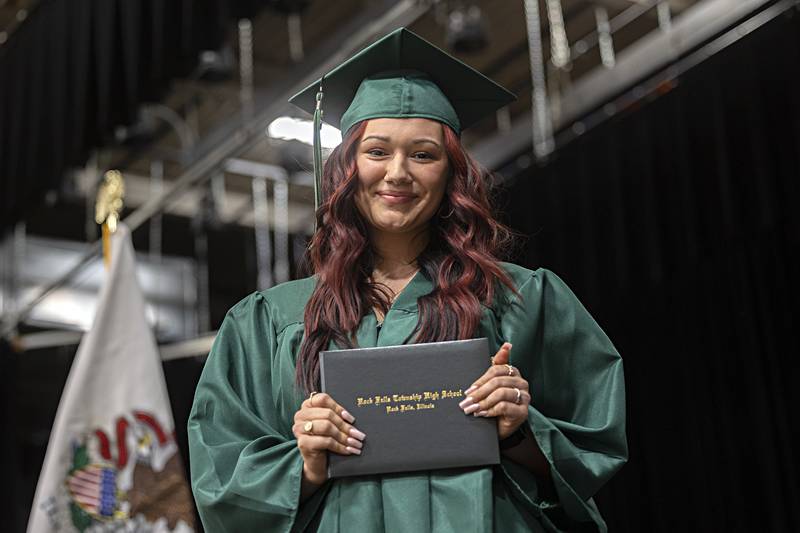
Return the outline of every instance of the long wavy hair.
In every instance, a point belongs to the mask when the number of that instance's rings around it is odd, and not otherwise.
[[[489,175],[464,149],[459,138],[451,128],[443,124],[445,149],[449,162],[449,177],[442,203],[430,223],[430,240],[426,250],[416,259],[422,273],[431,281],[435,289],[418,300],[419,321],[412,335],[416,343],[473,338],[481,318],[481,305],[491,305],[498,282],[517,292],[511,280],[499,264],[499,253],[511,241],[512,233],[493,217],[489,197]],[[370,244],[367,224],[356,207],[355,196],[359,183],[356,164],[357,150],[367,122],[363,121],[351,128],[339,146],[332,151],[324,167],[322,179],[323,202],[316,213],[317,229],[311,240],[306,264],[317,277],[317,284],[305,308],[304,319],[304,337],[296,364],[296,384],[308,394],[319,387],[319,352],[327,349],[332,340],[341,348],[356,348],[356,333],[363,316],[375,307],[387,313],[390,306],[390,295],[385,285],[370,281],[376,258]]]

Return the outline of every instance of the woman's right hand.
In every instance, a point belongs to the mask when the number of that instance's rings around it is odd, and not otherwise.
[[[320,486],[327,478],[327,450],[342,455],[360,455],[365,435],[353,426],[354,417],[325,393],[315,393],[301,404],[301,408],[295,414],[294,419],[293,432],[297,440],[297,444],[304,461],[303,476],[309,482]]]

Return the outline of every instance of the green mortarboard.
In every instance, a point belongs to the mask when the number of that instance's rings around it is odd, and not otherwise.
[[[514,100],[514,95],[482,74],[405,28],[401,28],[392,32],[347,60],[291,98],[290,102],[314,115],[314,163],[316,208],[320,203],[321,153],[319,134],[324,107],[324,121],[339,128],[343,134],[356,123],[369,118],[407,118],[420,117],[433,119],[448,125],[458,134],[466,128]]]

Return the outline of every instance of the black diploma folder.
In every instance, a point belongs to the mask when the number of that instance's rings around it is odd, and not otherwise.
[[[484,465],[499,463],[498,437],[495,419],[465,415],[458,405],[465,397],[464,392],[490,366],[487,338],[476,339],[382,347],[326,351],[320,352],[321,388],[355,417],[355,426],[366,434],[361,455],[341,455],[329,452],[328,477],[335,477]]]

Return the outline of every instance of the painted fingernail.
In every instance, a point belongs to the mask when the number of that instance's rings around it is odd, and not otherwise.
[[[470,393],[475,391],[477,388],[477,387],[473,385],[464,391],[465,396],[466,395],[469,395]]]
[[[358,440],[348,436],[347,440],[347,444],[353,447],[360,449],[362,448],[363,444],[362,442]]]
[[[363,441],[365,439],[366,435],[362,432],[358,430],[355,428],[351,428],[349,432],[349,435],[358,439],[359,440]]]
[[[509,350],[512,349],[513,345],[511,343],[507,342],[505,342],[502,347],[503,347]]]
[[[348,411],[344,410],[342,410],[341,415],[342,418],[351,424],[354,423],[355,419]]]
[[[459,407],[463,409],[464,409],[470,405],[475,401],[472,397],[468,396],[463,400],[459,403]]]
[[[481,411],[474,413],[474,416],[479,417],[485,417],[488,415],[488,411],[486,410],[482,410],[484,411]]]
[[[481,405],[477,404],[472,404],[470,405],[464,409],[464,413],[466,414],[470,414],[475,412],[479,410]]]
[[[362,453],[360,449],[349,446],[348,445],[345,449],[350,453],[352,454],[359,455]]]

